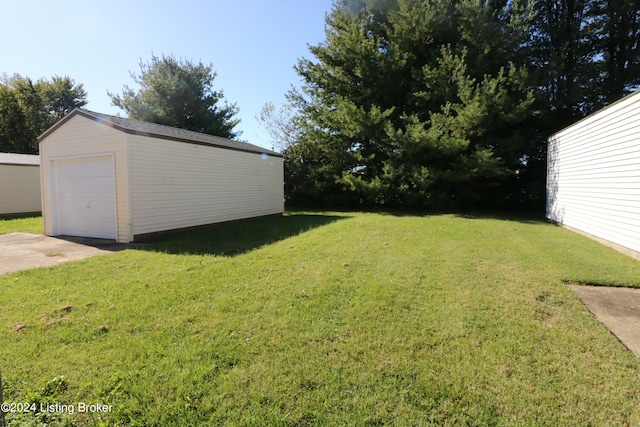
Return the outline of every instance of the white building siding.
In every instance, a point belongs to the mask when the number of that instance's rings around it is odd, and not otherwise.
[[[0,164],[0,214],[11,214],[37,212],[41,212],[40,171],[38,165],[22,165]]]
[[[280,213],[284,212],[283,175],[283,162],[281,157],[259,154],[135,135],[130,135],[131,189],[133,231],[135,235]]]
[[[133,241],[136,236],[169,230],[282,213],[284,209],[283,178],[283,161],[280,155],[250,144],[179,129],[81,110],[75,110],[40,137],[40,155],[43,196],[43,218],[45,233],[52,236],[61,231],[96,237],[116,235],[119,242]],[[104,212],[108,194],[115,195],[115,226],[96,213]],[[93,183],[90,191],[76,179]]]
[[[548,153],[547,205],[547,218],[633,250],[640,252],[640,92],[636,92],[552,136],[549,140]]]
[[[52,162],[63,159],[72,159],[93,158],[103,156],[113,156],[116,193],[117,233],[117,240],[127,242],[132,239],[129,217],[128,172],[126,145],[126,134],[118,131],[109,126],[79,115],[75,115],[63,125],[56,129],[40,142],[40,153],[42,186],[43,218],[44,234],[49,235],[54,235],[53,215],[55,204],[52,200]]]

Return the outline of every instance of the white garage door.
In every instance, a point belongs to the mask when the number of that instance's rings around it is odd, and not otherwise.
[[[54,233],[58,235],[80,236],[110,239],[116,239],[116,212],[114,171],[113,158],[108,157],[57,160],[53,161],[53,184],[52,193],[55,212],[54,219]]]

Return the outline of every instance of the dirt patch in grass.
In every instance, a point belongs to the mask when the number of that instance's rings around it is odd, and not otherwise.
[[[12,324],[11,329],[14,332],[18,332],[23,330],[27,327],[26,323],[21,322],[17,322],[17,323]]]

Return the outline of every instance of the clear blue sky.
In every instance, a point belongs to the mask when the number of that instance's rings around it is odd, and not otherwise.
[[[106,92],[120,93],[124,85],[135,87],[129,71],[138,73],[140,60],[147,62],[153,53],[157,56],[173,54],[177,58],[212,64],[217,73],[214,89],[223,89],[226,101],[238,104],[241,122],[235,130],[243,132],[241,139],[270,149],[272,140],[255,119],[265,102],[270,101],[278,106],[284,102],[284,95],[292,85],[299,86],[300,79],[292,68],[300,57],[312,58],[307,47],[324,41],[324,17],[331,10],[332,0],[237,0],[233,1],[211,0],[118,0],[98,1],[76,0],[4,0],[0,5],[2,20],[0,27],[0,73],[17,74],[36,79],[67,75],[83,85],[88,94],[88,109],[108,114],[125,114],[111,104]]]

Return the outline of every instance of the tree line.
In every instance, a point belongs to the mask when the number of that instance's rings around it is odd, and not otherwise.
[[[133,89],[125,85],[121,94],[107,92],[113,104],[123,110],[129,118],[166,125],[229,138],[236,138],[235,126],[240,122],[235,116],[239,111],[236,105],[225,103],[223,91],[214,89],[213,84],[216,74],[211,65],[176,59],[173,55],[157,57],[153,55],[149,62],[140,62],[140,74],[130,73],[138,87]],[[50,127],[74,109],[87,105],[87,94],[82,85],[67,76],[63,77],[55,76],[50,79],[35,80],[17,74],[10,76],[5,74],[0,79],[0,152],[30,153],[38,154],[37,138]]]
[[[78,84],[68,76],[63,77],[55,76],[50,79],[42,79],[35,81],[30,78],[16,74],[11,76],[3,75],[0,79],[0,152],[10,152],[32,154],[38,154],[37,138],[47,129],[75,108],[84,106],[87,102],[87,95],[82,84]]]
[[[431,208],[435,209],[539,207],[544,200],[546,137],[633,90],[640,84],[640,1],[630,0],[343,0],[335,2],[326,19],[326,40],[310,48],[312,59],[301,58],[296,66],[303,86],[289,92],[290,122],[296,130],[296,139],[285,147],[287,200],[296,204],[318,203],[345,206]]]
[[[631,92],[640,85],[640,0],[336,0],[326,18],[325,41],[309,48],[311,59],[301,58],[295,67],[303,85],[287,93],[288,103],[280,112],[268,103],[260,116],[282,148],[285,160],[285,194],[289,205],[436,209],[541,207],[545,199],[546,139],[551,134]],[[222,91],[212,88],[216,74],[211,65],[197,64],[162,55],[140,65],[140,74],[130,74],[138,88],[124,87],[121,94],[109,93],[113,105],[120,107],[129,117],[235,139],[237,105],[225,103]],[[23,76],[5,76],[0,81],[0,151],[37,153],[36,137],[72,109],[87,104],[85,89],[67,76],[35,81]]]

